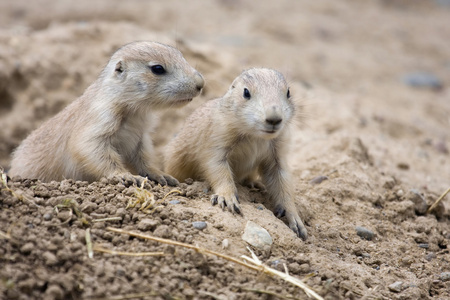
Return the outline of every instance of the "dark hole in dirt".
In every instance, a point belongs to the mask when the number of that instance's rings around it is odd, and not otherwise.
[[[7,113],[12,110],[13,104],[14,104],[14,100],[10,94],[7,90],[2,90],[4,91],[0,91],[0,115],[3,115]]]

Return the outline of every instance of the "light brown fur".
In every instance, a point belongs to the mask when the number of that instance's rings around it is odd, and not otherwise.
[[[155,42],[135,42],[126,45],[116,51],[96,81],[88,87],[84,94],[28,136],[14,152],[9,176],[18,175],[25,178],[36,178],[43,181],[60,180],[67,178],[78,180],[96,181],[103,177],[116,177],[135,182],[141,180],[143,176],[162,184],[177,185],[177,180],[157,168],[152,161],[154,154],[151,132],[153,118],[152,111],[156,109],[183,106],[199,94],[205,83],[201,74],[189,65],[180,52],[175,48]]]
[[[235,182],[250,186],[258,185],[258,178],[262,181],[275,208],[275,214],[279,217],[285,214],[292,230],[299,236],[306,240],[307,232],[299,216],[293,201],[293,188],[286,160],[290,124],[295,112],[294,105],[289,97],[289,90],[283,75],[275,70],[254,68],[246,71],[235,79],[225,96],[208,102],[193,113],[187,120],[183,129],[167,146],[166,157],[166,172],[181,181],[190,178],[209,181],[215,194],[211,198],[213,205],[219,203],[223,209],[226,205],[231,211],[240,213],[238,197]]]

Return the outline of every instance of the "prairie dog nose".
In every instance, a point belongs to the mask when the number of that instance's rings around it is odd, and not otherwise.
[[[265,120],[267,124],[275,126],[281,123],[283,119],[282,118],[282,114],[280,114],[280,109],[276,106],[272,106],[270,110],[267,112],[266,113],[266,118]]]
[[[202,75],[198,72],[196,72],[194,81],[195,79],[196,88],[200,91],[204,86],[204,80]]]
[[[274,117],[266,118],[265,122],[269,124],[274,126],[280,124],[282,122],[282,118],[278,116],[272,116]]]

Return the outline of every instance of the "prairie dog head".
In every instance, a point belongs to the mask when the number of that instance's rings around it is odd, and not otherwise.
[[[189,103],[192,99],[200,93],[204,85],[204,80],[201,74],[191,66],[187,62],[180,51],[173,47],[154,42],[133,42],[122,47],[114,53],[102,74],[104,84],[103,88],[107,88],[120,97],[116,100],[131,106],[135,106],[139,107],[143,105],[154,108],[160,108],[181,106]]]
[[[262,68],[255,68],[245,71],[234,80],[230,88],[224,98],[224,104],[227,108],[232,110],[237,117],[234,121],[240,130],[245,134],[260,137],[266,139],[272,139],[278,136],[283,129],[291,120],[295,111],[294,105],[289,97],[291,97],[288,85],[283,75],[279,72],[275,70]]]

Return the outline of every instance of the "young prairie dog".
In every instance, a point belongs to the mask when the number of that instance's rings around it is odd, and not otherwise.
[[[258,178],[262,181],[275,208],[274,213],[279,217],[286,215],[290,227],[300,238],[307,239],[307,232],[293,202],[293,188],[286,160],[290,124],[295,112],[294,105],[290,98],[290,91],[282,74],[274,70],[261,68],[255,68],[246,71],[236,78],[225,96],[208,102],[199,108],[187,119],[183,129],[168,145],[166,151],[166,172],[181,181],[190,178],[209,181],[213,190],[212,204],[219,204],[223,209],[226,205],[230,211],[240,213],[238,197],[235,182],[253,187],[258,185]]]
[[[119,177],[119,179],[138,183],[145,177],[164,185],[177,185],[179,181],[158,169],[151,160],[155,157],[151,135],[153,110],[183,106],[199,94],[204,85],[204,79],[200,73],[191,67],[179,51],[173,47],[154,42],[141,41],[125,45],[116,51],[96,81],[85,91],[83,95],[28,136],[14,152],[9,176],[18,175],[25,178],[35,178],[45,181],[69,179],[92,181],[98,180],[103,177]]]

